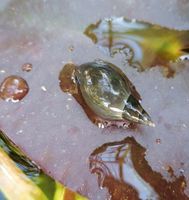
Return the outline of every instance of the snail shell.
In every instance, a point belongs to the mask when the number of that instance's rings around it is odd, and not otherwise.
[[[133,85],[122,71],[113,64],[102,61],[95,61],[93,62],[86,63],[77,67],[75,71],[75,75],[76,81],[83,97],[88,107],[97,115],[104,119],[111,120],[116,120],[120,121],[122,120],[126,120],[151,126],[155,126],[150,117],[140,104],[141,99],[139,94]]]

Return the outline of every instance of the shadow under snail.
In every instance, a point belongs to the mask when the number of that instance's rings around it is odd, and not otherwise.
[[[140,103],[141,99],[140,95],[136,90],[134,86],[124,73],[120,69],[114,65],[104,61],[101,60],[87,63],[77,66],[75,64],[71,63],[66,64],[61,71],[59,76],[60,84],[61,89],[65,92],[72,94],[73,96],[82,107],[89,118],[92,122],[102,128],[114,125],[118,127],[127,127],[131,124],[136,123],[147,125],[154,127],[155,125],[148,114],[143,108]]]

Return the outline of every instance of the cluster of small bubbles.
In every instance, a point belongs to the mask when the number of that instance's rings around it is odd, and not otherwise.
[[[156,139],[156,143],[159,144],[161,144],[161,139],[157,138],[159,139]]]
[[[22,66],[22,71],[29,72],[31,71],[33,67],[31,63],[24,63]]]
[[[1,99],[5,100],[6,101],[17,102],[23,99],[27,94],[29,90],[29,87],[26,81],[22,78],[18,76],[13,75],[4,79],[0,86],[0,95]]]

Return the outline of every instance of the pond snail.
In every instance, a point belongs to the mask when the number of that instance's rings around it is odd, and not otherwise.
[[[104,61],[100,60],[96,61],[87,63],[77,66],[72,63],[66,64],[60,73],[59,79],[60,81],[60,86],[63,91],[71,93],[84,109],[89,118],[97,125],[100,123],[107,126],[114,125],[120,126],[122,127],[126,124],[134,123],[138,123],[154,127],[155,125],[152,121],[150,117],[140,104],[141,98],[139,94],[132,83],[120,69],[114,65]]]

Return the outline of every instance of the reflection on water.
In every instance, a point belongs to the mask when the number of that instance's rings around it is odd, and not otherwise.
[[[174,76],[175,70],[179,70],[175,66],[170,64],[171,61],[178,61],[181,56],[188,54],[189,46],[189,31],[184,31],[172,30],[167,28],[138,21],[134,20],[128,20],[122,17],[117,18],[113,17],[115,18],[106,19],[98,21],[96,24],[92,24],[87,27],[85,31],[85,34],[92,39],[93,42],[99,45],[102,50],[112,56],[116,55],[118,53],[122,55],[125,63],[137,68],[142,71],[148,68],[158,65],[164,66],[163,71],[165,76],[169,77]]]
[[[107,188],[112,200],[123,200],[127,199],[131,200],[140,199],[144,200],[149,199],[161,199],[165,200],[169,199],[173,200],[180,199],[189,199],[184,192],[186,185],[185,177],[183,176],[174,179],[173,181],[169,182],[164,179],[161,174],[154,171],[152,169],[148,164],[148,163],[145,159],[145,148],[138,144],[133,137],[128,137],[122,141],[118,142],[114,142],[105,144],[98,148],[91,154],[90,159],[90,169],[91,173],[95,173],[98,177],[98,183],[101,188]]]

